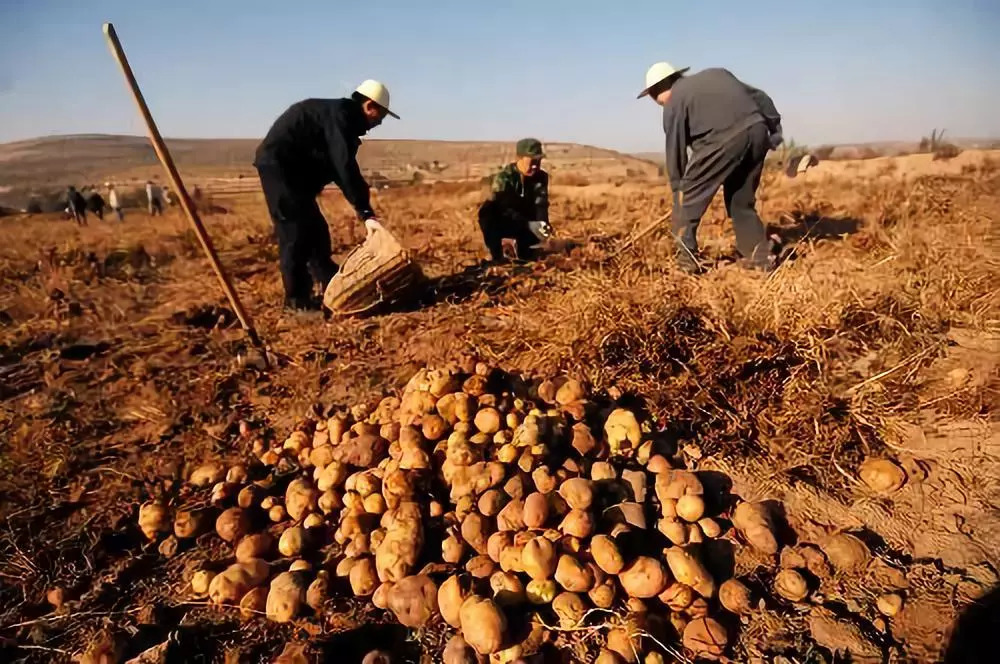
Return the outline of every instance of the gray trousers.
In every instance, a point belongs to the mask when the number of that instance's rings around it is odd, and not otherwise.
[[[674,212],[672,228],[676,240],[679,260],[690,261],[699,254],[696,233],[701,220],[719,187],[723,187],[727,215],[732,218],[738,252],[752,262],[759,263],[767,260],[770,248],[764,227],[755,209],[757,188],[760,182],[765,157],[770,146],[767,126],[761,121],[721,144],[705,146],[692,155],[682,179],[680,190],[674,194]]]

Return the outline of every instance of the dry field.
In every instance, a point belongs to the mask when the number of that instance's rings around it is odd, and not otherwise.
[[[646,414],[670,463],[697,471],[707,490],[772,504],[783,554],[762,555],[729,522],[728,502],[706,500],[725,532],[705,545],[717,580],[737,576],[752,590],[753,609],[739,617],[709,605],[731,636],[725,656],[736,662],[985,662],[995,642],[1000,531],[1000,434],[996,414],[1000,372],[1000,307],[996,236],[1000,202],[1000,171],[983,156],[952,173],[924,172],[905,181],[842,168],[819,178],[767,177],[760,196],[763,215],[795,250],[769,278],[746,270],[733,259],[731,231],[717,200],[700,233],[716,269],[696,279],[672,269],[669,240],[661,233],[611,261],[618,244],[667,209],[667,191],[654,181],[554,187],[552,219],[560,240],[538,263],[485,269],[474,212],[482,193],[476,185],[453,182],[381,191],[376,205],[431,278],[427,298],[407,309],[361,319],[331,320],[282,314],[276,249],[259,195],[235,197],[205,221],[262,335],[279,357],[279,367],[263,372],[240,362],[246,343],[178,209],[154,220],[135,212],[122,224],[94,222],[82,229],[54,216],[0,218],[0,502],[0,659],[7,661],[125,661],[159,645],[160,661],[271,662],[288,642],[306,643],[305,654],[339,662],[356,662],[374,643],[394,650],[399,662],[436,662],[451,630],[439,622],[409,632],[337,579],[325,607],[284,625],[209,606],[189,590],[192,574],[207,562],[231,556],[211,534],[169,550],[145,539],[136,522],[140,504],[154,496],[178,506],[193,496],[184,481],[195,466],[215,458],[229,464],[246,458],[257,435],[281,441],[305,418],[398,394],[417,369],[471,358],[530,379],[569,375],[589,385],[596,401],[614,401]],[[586,630],[548,633],[550,661],[593,661],[607,625],[601,617]],[[774,590],[774,576],[814,543],[830,558],[802,572],[810,592],[797,602]],[[341,199],[331,194],[323,199],[337,254],[343,255],[363,233]],[[889,458],[906,474],[902,488],[877,492],[861,479],[860,468],[870,458]],[[827,543],[845,531],[863,542],[871,556],[854,567],[842,566]],[[905,600],[893,618],[880,615],[875,599],[890,592]],[[664,637],[679,662],[692,657],[673,637]],[[665,611],[654,598],[649,613]]]

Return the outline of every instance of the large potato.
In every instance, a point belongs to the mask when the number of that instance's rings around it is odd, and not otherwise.
[[[284,557],[295,557],[301,554],[305,544],[306,534],[304,527],[295,526],[287,529],[280,536],[278,545],[279,551]]]
[[[270,534],[266,532],[248,535],[240,539],[235,550],[235,557],[238,562],[244,562],[251,559],[266,559],[271,553],[274,546],[274,541]]]
[[[594,494],[592,481],[582,478],[573,478],[565,480],[559,488],[559,495],[564,499],[571,509],[578,510],[586,510],[592,505]]]
[[[243,509],[234,507],[223,511],[216,520],[216,530],[219,536],[224,540],[231,543],[236,541],[248,532],[250,525],[249,515]]]
[[[489,522],[485,517],[478,513],[472,512],[462,521],[461,531],[462,537],[469,545],[473,549],[480,555],[488,554],[487,542],[492,529]]]
[[[266,612],[268,619],[281,623],[288,622],[298,615],[302,605],[305,601],[306,589],[301,573],[291,572],[283,572],[275,577],[271,583],[266,602]]]
[[[588,596],[593,604],[598,608],[609,609],[614,605],[616,594],[616,586],[614,582],[611,578],[607,578],[596,585],[588,592]]]
[[[681,547],[674,547],[666,550],[667,564],[677,581],[691,587],[702,597],[711,598],[715,589],[715,582],[704,566],[696,556],[686,549]]]
[[[193,510],[179,510],[176,514],[174,520],[174,535],[178,538],[183,539],[195,537],[205,531],[210,522],[207,510],[191,509]]]
[[[906,480],[906,474],[896,463],[888,459],[868,458],[862,463],[859,469],[859,475],[863,482],[876,492],[887,494],[897,491],[903,486]]]
[[[148,540],[155,540],[160,533],[169,531],[170,525],[167,509],[165,505],[157,502],[150,501],[145,503],[140,507],[138,521],[140,528]]]
[[[658,560],[645,556],[640,556],[622,569],[618,576],[620,583],[627,594],[632,597],[645,599],[655,597],[662,592],[670,580],[668,572]]]
[[[732,520],[735,527],[740,530],[751,545],[767,554],[776,554],[779,548],[771,515],[766,506],[760,503],[742,502],[735,509]]]
[[[560,626],[564,629],[571,629],[577,627],[586,612],[586,605],[582,599],[578,594],[570,592],[562,592],[552,600],[552,608],[558,618]]]
[[[355,595],[359,597],[371,595],[379,585],[379,579],[375,569],[375,563],[369,555],[356,560],[354,564],[350,566],[349,579],[352,590]]]
[[[467,577],[454,574],[444,581],[438,589],[437,594],[437,599],[439,611],[446,622],[453,627],[461,628],[460,611],[463,603],[471,594],[471,585]]]
[[[330,461],[323,469],[317,479],[317,487],[319,491],[323,492],[338,488],[344,483],[348,475],[346,466],[337,461]]]
[[[462,638],[461,634],[455,634],[448,642],[442,654],[442,660],[443,664],[482,664],[486,659],[481,656]]]
[[[591,513],[587,511],[574,509],[569,512],[560,524],[559,530],[565,534],[582,539],[589,537],[592,533],[594,528],[594,522]]]
[[[575,557],[564,553],[559,557],[555,573],[555,580],[561,587],[570,592],[586,593],[594,586],[594,578],[591,569],[583,564]]]
[[[511,500],[499,513],[497,517],[497,524],[498,530],[505,531],[517,531],[523,529],[525,525],[523,518],[523,511],[524,505],[523,501],[517,500]]]
[[[711,618],[702,617],[691,621],[683,630],[683,645],[698,655],[710,656],[714,658],[723,654],[728,642],[728,636],[724,627]]]
[[[254,617],[255,615],[266,614],[266,600],[269,593],[269,587],[265,586],[254,587],[242,596],[239,603],[240,613],[242,620],[248,620]]]
[[[555,573],[557,560],[555,545],[544,537],[535,537],[525,545],[521,555],[522,565],[525,572],[534,580],[541,580],[549,578]]]
[[[224,480],[226,472],[225,467],[220,463],[212,461],[204,464],[196,468],[189,477],[189,483],[194,486],[202,488],[214,485]]]
[[[700,495],[685,494],[678,499],[676,506],[677,515],[682,519],[690,523],[694,523],[698,521],[703,517],[705,510],[705,503]]]
[[[248,591],[264,582],[269,574],[269,568],[266,562],[262,560],[250,560],[233,564],[212,578],[208,591],[211,602],[217,604],[233,604],[239,601]]]
[[[727,580],[720,585],[719,590],[719,600],[721,605],[727,610],[738,615],[749,613],[752,609],[750,592],[747,586],[737,579],[733,578]]]
[[[851,571],[864,568],[869,562],[871,555],[867,545],[857,537],[848,533],[841,533],[829,538],[824,547],[825,554],[834,567],[842,571]]]
[[[624,568],[624,560],[614,540],[606,535],[596,535],[591,540],[591,554],[595,562],[601,570],[608,574],[616,575]]]
[[[482,408],[476,415],[474,421],[475,426],[480,432],[491,436],[500,430],[503,420],[499,412],[494,408]]]
[[[789,569],[783,569],[777,574],[774,581],[774,586],[775,590],[780,596],[793,602],[798,602],[803,600],[807,596],[809,591],[807,583],[803,576],[795,570]]]
[[[673,611],[678,612],[683,611],[689,607],[694,602],[695,598],[694,592],[690,587],[676,582],[669,585],[658,595],[658,599],[665,605]]]
[[[316,577],[308,587],[306,591],[306,604],[316,612],[321,612],[324,605],[329,598],[329,574],[325,569],[318,572]]]
[[[630,453],[640,445],[642,432],[638,422],[632,412],[624,409],[619,408],[612,411],[605,423],[604,430],[612,455],[619,455]]]
[[[487,541],[487,555],[495,562],[499,563],[503,549],[512,545],[514,536],[512,532],[508,531],[498,531],[490,535]]]
[[[481,579],[487,578],[495,572],[496,568],[496,564],[486,555],[472,557],[466,564],[466,569],[474,578]]]
[[[524,501],[523,514],[523,520],[525,525],[529,528],[535,529],[544,527],[549,515],[549,504],[548,500],[544,494],[537,492],[533,492],[527,496]]]
[[[525,591],[523,583],[517,575],[507,572],[499,571],[494,573],[490,577],[490,585],[493,593],[493,597],[497,604],[502,607],[520,605],[525,601]]]
[[[463,638],[481,655],[486,655],[499,651],[502,647],[506,636],[507,622],[504,613],[492,600],[474,595],[466,599],[460,610],[460,619]]]
[[[494,489],[490,489],[481,495],[477,504],[479,512],[485,516],[490,517],[495,517],[499,513],[506,503],[505,496],[500,490]]]
[[[407,627],[416,628],[425,626],[437,612],[437,603],[438,589],[432,580],[427,575],[408,576],[394,584],[388,594],[387,602],[388,608],[395,616],[398,622]]]

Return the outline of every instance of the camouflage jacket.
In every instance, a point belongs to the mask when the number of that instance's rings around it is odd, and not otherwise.
[[[519,218],[523,221],[549,221],[548,210],[549,205],[548,192],[548,174],[542,170],[529,177],[522,176],[514,163],[510,163],[493,176],[491,187],[491,200],[495,202],[502,208],[504,213]]]

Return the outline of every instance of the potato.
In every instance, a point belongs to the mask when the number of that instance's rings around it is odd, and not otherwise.
[[[607,649],[618,655],[622,660],[628,664],[636,664],[638,661],[638,654],[640,650],[640,644],[638,638],[631,635],[626,629],[621,628],[617,628],[609,631],[607,635]]]
[[[335,575],[340,578],[348,578],[351,568],[356,564],[359,559],[351,557],[343,557],[338,563],[335,569]]]
[[[471,594],[471,585],[466,577],[454,575],[447,578],[438,589],[437,594],[438,609],[441,615],[448,624],[456,628],[461,628],[460,611],[463,603]]]
[[[350,566],[349,577],[350,585],[355,596],[361,597],[371,595],[378,585],[379,579],[375,569],[375,564],[373,560],[369,555],[355,560],[357,561]]]
[[[490,584],[493,594],[494,601],[501,607],[513,606],[524,603],[525,599],[525,591],[523,583],[517,575],[507,572],[499,571],[494,573],[490,577]]]
[[[487,655],[500,650],[506,637],[507,623],[504,613],[492,600],[474,595],[466,599],[460,610],[460,619],[463,638],[481,655]]]
[[[564,629],[570,629],[578,626],[583,617],[586,612],[586,605],[582,599],[578,594],[570,592],[562,592],[553,599],[552,604],[552,608],[558,618],[560,627]]]
[[[442,542],[442,560],[447,563],[456,564],[461,560],[465,552],[465,543],[454,533],[450,533]]]
[[[675,499],[671,499],[667,499],[661,500],[661,510],[662,516],[666,519],[676,519],[678,515],[676,506],[678,501]]]
[[[421,433],[427,441],[433,442],[441,439],[448,430],[448,424],[440,415],[426,415],[421,418]]]
[[[150,540],[155,540],[159,534],[170,530],[170,523],[167,509],[163,504],[151,501],[148,501],[140,507],[138,520],[139,526],[144,535]]]
[[[559,525],[559,530],[565,534],[582,539],[589,537],[593,531],[594,527],[594,523],[593,518],[590,512],[575,509],[570,511]]]
[[[395,584],[389,582],[380,584],[373,594],[371,600],[373,605],[382,610],[387,610],[388,606],[388,595],[392,588]]]
[[[294,572],[308,572],[312,570],[312,565],[308,561],[299,559],[292,562],[287,571]]]
[[[612,578],[608,578],[597,584],[588,592],[588,596],[591,602],[598,608],[609,609],[614,605],[616,594],[616,586]]]
[[[475,426],[480,432],[491,436],[500,430],[503,420],[499,412],[494,408],[483,408],[477,412],[474,421]]]
[[[588,592],[595,584],[592,571],[573,556],[564,553],[558,560],[554,578],[561,587],[568,591],[582,593]]]
[[[590,548],[591,555],[599,568],[605,573],[615,575],[619,573],[624,566],[624,560],[617,545],[613,539],[605,534],[596,535],[591,539]]]
[[[384,439],[374,434],[364,434],[347,441],[336,447],[334,452],[335,460],[342,464],[359,468],[369,468],[375,465],[387,454],[389,443]],[[321,491],[326,489],[319,487]]]
[[[686,548],[674,547],[666,550],[666,558],[670,571],[678,582],[690,586],[702,597],[709,598],[715,593],[715,582],[699,559]]]
[[[366,498],[371,495],[382,492],[381,479],[375,473],[378,471],[367,471],[358,475],[356,480],[354,489],[360,494],[362,498]]]
[[[268,512],[268,516],[271,521],[275,523],[279,523],[283,521],[287,518],[287,513],[283,505],[278,504],[272,507]]]
[[[506,464],[511,464],[516,462],[519,456],[518,448],[509,444],[504,444],[498,451],[496,457],[499,462]]]
[[[199,596],[207,595],[210,585],[217,573],[207,570],[198,570],[193,576],[191,582],[191,587],[194,593]]]
[[[403,502],[397,509],[384,513],[381,522],[387,533],[375,552],[376,566],[379,580],[396,582],[409,575],[413,568],[423,544],[423,528],[419,504],[411,502]]]
[[[728,636],[725,629],[717,622],[710,618],[703,617],[691,620],[683,630],[683,645],[698,655],[706,655],[714,658],[723,654],[728,642]]]
[[[480,496],[477,506],[480,513],[488,517],[493,517],[497,515],[504,506],[506,501],[503,493],[496,489],[490,489]]]
[[[499,563],[503,549],[513,544],[513,534],[509,531],[499,531],[490,535],[487,541],[487,555],[495,562]]]
[[[350,541],[344,549],[344,555],[355,558],[371,553],[373,549],[368,536],[364,534],[359,534]]]
[[[629,596],[639,598],[649,598],[654,597],[661,593],[670,581],[669,575],[660,562],[652,557],[640,556],[624,567],[617,577],[624,590]]]
[[[523,562],[523,555],[524,545],[513,544],[501,550],[499,563],[502,570],[506,572],[515,572],[519,573],[524,571]]]
[[[587,425],[582,422],[578,422],[572,426],[572,436],[571,445],[576,452],[582,457],[587,457],[593,455],[598,446],[597,442],[594,438],[590,429]]]
[[[245,593],[240,600],[239,604],[241,619],[248,620],[257,615],[266,614],[266,600],[270,589],[266,586],[259,586],[252,589]]]
[[[543,537],[535,537],[525,545],[521,555],[522,567],[532,580],[541,580],[549,578],[555,573],[557,560],[555,546],[548,540]]]
[[[663,518],[658,521],[657,526],[658,530],[668,538],[673,545],[680,546],[686,544],[688,540],[689,531],[685,524],[675,518]]]
[[[306,433],[300,430],[297,430],[292,432],[284,442],[282,448],[296,454],[309,444],[309,438]]]
[[[322,492],[338,488],[343,484],[347,477],[347,467],[337,461],[332,461],[324,467],[320,475],[317,479],[317,489]]]
[[[481,579],[489,578],[496,570],[496,564],[486,555],[472,557],[466,564],[466,569],[474,578]]]
[[[266,559],[271,553],[274,546],[274,541],[270,534],[266,532],[262,532],[245,536],[240,539],[235,550],[235,557],[238,562],[244,562],[253,559]]]
[[[215,604],[233,604],[240,600],[247,591],[261,584],[266,580],[269,573],[269,568],[266,562],[261,560],[249,560],[244,562],[232,564],[223,571],[212,578],[208,589],[210,601]]]
[[[607,462],[594,462],[590,468],[590,477],[592,481],[597,482],[617,479],[618,476],[614,466]]]
[[[737,579],[733,578],[727,580],[720,585],[719,590],[719,600],[721,605],[727,610],[735,614],[740,615],[746,614],[752,611],[752,606],[750,592],[747,586]]]
[[[211,486],[225,480],[226,471],[223,465],[217,462],[210,462],[197,467],[189,476],[189,484],[201,488]]]
[[[195,537],[203,532],[207,527],[210,522],[206,510],[180,510],[176,513],[173,526],[174,534],[177,538],[182,539]]]
[[[694,591],[690,587],[678,582],[670,583],[658,596],[658,599],[665,605],[673,611],[678,612],[687,609],[695,599]]]
[[[896,593],[888,593],[878,596],[876,603],[876,607],[881,614],[888,617],[893,617],[897,615],[903,606],[903,597]]]
[[[742,502],[735,509],[732,520],[733,524],[744,536],[753,547],[769,555],[776,554],[779,548],[771,515],[766,506],[760,503]]]
[[[304,516],[318,508],[318,500],[320,493],[306,480],[298,478],[289,483],[286,491],[285,500],[286,510],[291,518],[296,521],[302,520]]]
[[[292,572],[288,571],[277,575],[271,582],[266,602],[266,614],[269,620],[281,623],[288,622],[298,615],[306,598],[306,588],[301,573]]]
[[[381,515],[387,510],[386,502],[382,495],[378,493],[373,493],[365,497],[363,501],[363,505],[366,512],[370,514]]]
[[[594,661],[594,664],[625,664],[625,661],[615,652],[605,648],[602,648],[599,652],[597,657]]]
[[[215,506],[220,506],[224,503],[228,502],[237,491],[237,485],[220,482],[213,486],[210,498],[210,503]]]
[[[899,490],[906,483],[906,474],[893,460],[885,459],[869,458],[862,463],[859,469],[859,475],[862,481],[875,492],[886,494],[893,493]]]
[[[442,657],[443,664],[481,664],[486,659],[477,654],[473,648],[462,638],[461,634],[455,634],[448,642],[443,652]]]
[[[706,617],[708,614],[708,603],[704,598],[696,597],[685,611],[688,616],[693,619],[697,618]]]
[[[240,508],[247,509],[259,504],[263,497],[261,489],[255,485],[251,484],[242,488],[237,495],[237,504]]]
[[[545,494],[552,492],[557,486],[556,480],[551,474],[547,466],[539,466],[531,472],[532,480],[538,492]]]
[[[829,538],[824,547],[825,554],[834,567],[841,571],[852,571],[866,567],[870,559],[870,552],[865,543],[855,536],[847,533],[841,533]]]
[[[549,504],[548,500],[544,494],[537,492],[533,492],[527,496],[524,501],[523,514],[523,520],[525,525],[529,528],[542,528],[549,517]]]
[[[274,467],[273,466],[277,465],[282,458],[275,450],[268,450],[259,457],[259,459],[263,465]]]
[[[808,586],[806,581],[799,572],[791,569],[783,569],[777,574],[774,581],[774,587],[776,592],[784,598],[794,602],[798,602],[804,599],[808,594]]]
[[[231,543],[236,541],[245,535],[249,529],[250,523],[249,514],[240,508],[229,508],[221,513],[216,521],[216,530],[218,534],[223,540]]]
[[[485,376],[477,374],[469,377],[462,385],[462,391],[466,394],[472,397],[479,397],[486,393],[487,389],[487,381]]]
[[[700,527],[696,524],[687,524],[687,544],[701,544],[704,540],[704,535]]]
[[[279,552],[286,557],[297,557],[303,550],[305,545],[306,535],[305,528],[297,526],[286,529],[279,538],[278,546]]]
[[[705,517],[697,521],[697,524],[702,534],[706,537],[715,539],[720,536],[722,532],[721,527],[717,521],[711,518]]]
[[[524,503],[520,500],[513,500],[501,510],[497,516],[497,529],[503,531],[517,531],[523,529],[525,525],[523,518],[523,511]]]
[[[558,590],[555,580],[549,579],[541,580],[535,579],[526,584],[526,598],[531,604],[538,605],[542,605],[550,603],[554,598]]]
[[[311,513],[306,516],[302,524],[304,528],[309,529],[318,528],[323,527],[326,523],[322,515],[315,513]]]
[[[592,481],[582,478],[573,478],[565,481],[559,488],[559,495],[564,499],[571,509],[580,510],[586,510],[592,505],[594,494]]]
[[[704,514],[705,510],[705,503],[700,495],[685,494],[678,499],[676,506],[677,515],[682,519],[690,523],[694,523],[700,520]]]
[[[638,447],[641,441],[641,430],[638,422],[632,412],[624,409],[619,408],[612,411],[605,423],[604,430],[612,455],[618,455],[630,453]]]
[[[329,444],[325,444],[311,448],[309,459],[311,464],[321,471],[334,460],[334,446]]]
[[[480,514],[474,512],[466,516],[461,525],[461,531],[462,537],[476,553],[481,555],[488,554],[487,541],[492,529],[487,519]]]
[[[394,584],[388,592],[387,607],[395,616],[398,622],[407,627],[414,628],[426,626],[437,612],[437,604],[438,588],[430,577],[423,575],[405,577]]]

